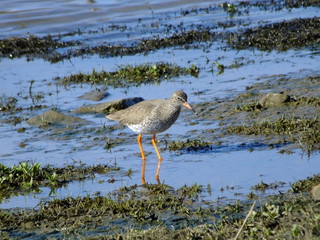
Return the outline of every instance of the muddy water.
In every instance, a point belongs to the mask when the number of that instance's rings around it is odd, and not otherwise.
[[[0,21],[0,37],[7,36],[19,35],[27,33],[37,34],[60,33],[72,32],[81,29],[99,24],[103,27],[106,24],[127,24],[134,19],[150,17],[151,19],[154,12],[171,11],[187,7],[200,7],[220,1],[207,1],[203,0],[198,3],[190,0],[166,1],[159,1],[155,0],[147,1],[137,1],[123,0],[119,1],[113,0],[109,1],[97,0],[75,0],[41,1],[35,0],[31,1],[15,0],[5,0],[0,3],[1,8]]]
[[[25,120],[51,108],[56,108],[66,114],[80,106],[94,102],[77,98],[90,90],[98,88],[106,91],[110,94],[105,101],[126,97],[140,96],[146,99],[170,97],[172,90],[182,89],[188,93],[190,103],[195,104],[233,97],[242,92],[253,83],[262,82],[269,76],[281,74],[296,78],[319,72],[319,54],[314,54],[308,50],[291,50],[284,52],[237,51],[227,48],[224,43],[214,42],[211,46],[186,49],[179,47],[163,49],[144,55],[104,58],[94,55],[53,64],[39,59],[29,61],[25,58],[1,59],[0,66],[0,96],[17,97],[19,107],[26,108],[36,104],[47,105],[44,109],[36,111],[24,110],[15,114],[24,120],[16,125],[0,122],[0,163],[10,165],[25,161],[37,162],[59,166],[80,162],[90,165],[101,163],[116,164],[122,171],[98,176],[93,180],[73,183],[51,195],[49,189],[44,189],[40,194],[14,197],[0,204],[0,208],[25,207],[34,207],[41,200],[99,193],[104,194],[123,186],[140,184],[140,171],[141,163],[135,135],[128,128],[109,132],[106,128],[117,124],[97,114],[77,115],[91,123],[76,129],[61,130],[36,128],[27,124]],[[191,1],[156,1],[128,3],[116,1],[106,4],[102,1],[54,1],[48,7],[37,1],[10,1],[10,4],[3,4],[0,29],[1,37],[13,36],[27,33],[40,34],[55,34],[83,29],[84,34],[74,38],[81,38],[92,45],[103,42],[107,36],[109,42],[128,41],[160,31],[149,26],[157,21],[161,29],[164,24],[184,22],[191,28],[190,24],[207,25],[230,20],[230,16],[223,9],[218,9],[214,12],[182,16],[175,12],[183,8],[208,6],[207,0],[196,4]],[[231,137],[220,145],[213,145],[212,150],[201,152],[171,152],[165,149],[162,151],[163,161],[160,177],[161,181],[176,188],[183,185],[196,183],[205,186],[210,185],[212,189],[211,199],[225,198],[232,199],[245,196],[253,185],[262,182],[286,182],[282,190],[288,189],[290,182],[318,173],[320,165],[319,154],[314,152],[309,158],[300,150],[296,149],[292,155],[279,155],[279,149],[270,149],[262,145],[244,145],[250,140],[239,137]],[[174,63],[180,66],[188,66],[193,63],[201,68],[200,77],[185,76],[162,82],[158,85],[145,85],[127,89],[85,85],[61,86],[53,79],[57,76],[61,77],[80,72],[91,73],[93,69],[115,71],[120,65],[133,64],[156,63],[162,61]],[[218,127],[218,121],[206,121],[201,114],[198,120],[187,109],[181,115],[177,123],[164,134],[159,134],[159,147],[165,148],[164,140],[180,140],[201,138],[202,131]],[[273,11],[253,9],[248,16],[233,16],[234,21],[240,20],[253,26],[263,23],[308,16],[320,16],[319,8],[304,8],[300,9]],[[151,183],[156,183],[154,177],[157,161],[148,135],[144,139],[147,158],[146,180]],[[219,75],[214,61],[230,66],[235,63],[240,63],[238,68],[227,68]],[[125,137],[124,143],[115,146],[109,150],[104,149],[106,140],[114,142]],[[130,30],[122,31],[110,28],[115,24],[131,26]],[[109,29],[107,33],[87,34],[91,30],[102,29]],[[30,88],[33,96],[37,94],[43,96],[34,103],[30,93]],[[125,173],[130,169],[134,170],[132,176],[128,177]],[[10,119],[10,115],[4,114],[2,119]],[[18,132],[18,128],[26,128],[25,132]],[[213,137],[209,141],[215,142],[220,140]],[[109,179],[115,179],[115,183],[109,183]]]

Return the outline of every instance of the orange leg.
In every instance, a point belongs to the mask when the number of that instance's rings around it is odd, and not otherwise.
[[[142,184],[143,184],[147,183],[145,181],[145,173],[146,159],[142,144],[142,134],[139,134],[137,138],[137,141],[140,149],[142,161],[142,173],[141,180]]]
[[[156,136],[157,135],[153,134],[152,139],[152,143],[155,149],[156,153],[158,157],[158,164],[155,177],[158,183],[160,184],[159,175],[161,165],[162,161],[162,158],[156,144]]]

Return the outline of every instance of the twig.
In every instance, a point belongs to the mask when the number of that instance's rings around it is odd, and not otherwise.
[[[236,236],[235,236],[234,240],[237,240],[240,235],[241,232],[249,217],[253,211],[253,209],[255,205],[256,201],[254,201],[244,221],[242,224],[242,225],[238,231]]]

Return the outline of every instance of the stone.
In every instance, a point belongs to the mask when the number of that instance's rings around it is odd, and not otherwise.
[[[33,117],[27,120],[27,123],[31,125],[36,125],[34,126],[42,127],[54,125],[64,127],[67,125],[69,125],[82,124],[86,122],[85,120],[76,117],[63,114],[55,110],[50,110],[38,115]]]
[[[311,195],[314,200],[320,200],[320,184],[315,186],[314,186],[311,191]]]
[[[95,101],[99,101],[108,96],[109,94],[107,92],[101,91],[95,90],[97,91],[93,91],[83,94],[85,95],[80,96],[79,98],[87,100]]]
[[[260,106],[264,108],[274,107],[278,107],[282,106],[286,103],[291,101],[291,97],[288,95],[284,93],[270,93],[268,94],[263,96],[260,100],[258,104]]]

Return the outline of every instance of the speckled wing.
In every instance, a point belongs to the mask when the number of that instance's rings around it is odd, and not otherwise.
[[[105,117],[111,120],[119,121],[120,124],[125,125],[130,125],[141,124],[144,120],[145,118],[149,116],[154,109],[158,106],[159,108],[159,101],[161,102],[164,100],[158,99],[157,100],[153,100],[143,101],[138,103],[123,110],[118,111],[114,113],[111,113]]]

